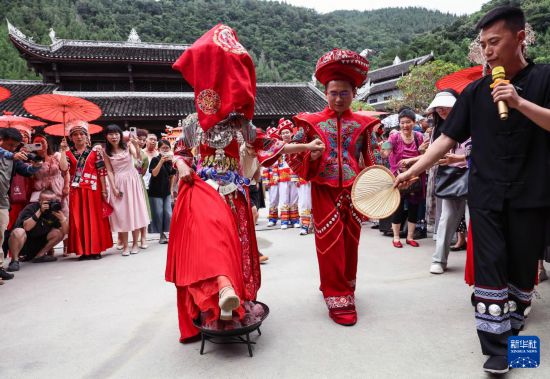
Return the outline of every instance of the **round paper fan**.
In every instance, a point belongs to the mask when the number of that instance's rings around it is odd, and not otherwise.
[[[354,182],[351,195],[353,204],[355,208],[364,215],[373,219],[383,219],[392,215],[398,207],[400,202],[400,193],[398,189],[393,187],[395,178],[391,171],[385,167],[378,165],[365,168],[357,177]]]

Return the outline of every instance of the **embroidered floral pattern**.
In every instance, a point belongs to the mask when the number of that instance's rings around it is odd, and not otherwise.
[[[325,301],[329,309],[339,309],[348,307],[355,306],[355,300],[354,295],[348,295],[344,296],[335,296],[325,297]]]
[[[340,175],[339,168],[339,158],[338,154],[341,154],[341,166],[342,180],[345,182],[353,179],[357,174],[355,170],[352,166],[353,164],[350,157],[350,150],[354,133],[363,126],[359,122],[352,120],[342,120],[341,124],[340,137],[339,134],[336,119],[329,119],[325,121],[318,123],[317,127],[323,131],[327,139],[329,151],[324,167],[320,174],[321,177],[330,180],[338,180]],[[338,146],[338,139],[340,139],[340,146]]]
[[[238,42],[235,32],[229,27],[225,25],[221,25],[214,33],[213,40],[214,43],[222,48],[224,51],[236,54],[243,54],[247,53],[247,52],[243,45]]]
[[[221,101],[220,97],[217,92],[211,89],[205,89],[198,94],[196,101],[198,107],[204,114],[211,115],[217,113],[221,106]]]

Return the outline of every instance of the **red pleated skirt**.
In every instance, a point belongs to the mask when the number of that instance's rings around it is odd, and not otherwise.
[[[166,281],[174,283],[178,290],[178,307],[181,337],[182,342],[198,333],[191,321],[199,316],[199,312],[208,312],[210,321],[219,318],[218,291],[217,276],[227,276],[240,300],[245,300],[243,282],[241,247],[236,221],[231,209],[218,192],[195,175],[193,184],[180,183],[178,195],[172,217],[165,275]],[[236,311],[242,316],[244,312],[242,306]]]
[[[69,219],[68,252],[80,255],[96,255],[112,247],[113,243],[111,230],[108,217],[104,217],[102,207],[103,199],[100,191],[82,188],[71,188],[69,196],[69,208],[70,206]]]

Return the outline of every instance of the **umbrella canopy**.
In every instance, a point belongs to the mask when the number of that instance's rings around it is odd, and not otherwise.
[[[357,111],[354,113],[361,115],[370,117],[374,117],[388,114],[388,112],[369,111]]]
[[[27,128],[41,126],[46,124],[46,123],[36,120],[29,118],[18,116],[13,115],[13,113],[4,110],[4,114],[0,118],[0,127],[16,127],[19,125],[23,125],[27,127]]]
[[[460,70],[450,74],[438,80],[436,84],[437,89],[441,90],[450,88],[455,90],[460,94],[464,89],[467,85],[478,79],[482,78],[483,74],[483,67],[484,66],[480,65]]]
[[[389,129],[396,128],[399,126],[399,115],[397,114],[393,114],[383,119],[381,122],[384,126],[385,129]],[[419,121],[425,117],[416,113],[416,120],[414,121]]]
[[[65,130],[65,128],[64,124],[55,124],[45,128],[44,130],[48,135],[63,137],[68,134]],[[100,126],[95,124],[89,124],[88,126],[88,130],[89,134],[95,134],[100,132],[104,129]]]
[[[11,96],[11,93],[9,89],[0,86],[0,101],[3,101],[7,99]]]
[[[91,121],[100,117],[102,112],[100,108],[95,104],[87,100],[80,98],[71,96],[56,94],[43,94],[30,97],[23,102],[24,108],[30,113],[34,115],[47,120],[66,123],[66,121],[73,120]]]

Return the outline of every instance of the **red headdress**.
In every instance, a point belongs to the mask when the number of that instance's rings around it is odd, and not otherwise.
[[[196,109],[201,127],[205,131],[227,118],[232,113],[239,113],[249,120],[253,118],[256,89],[256,79],[253,61],[247,51],[238,41],[235,31],[226,25],[218,24],[189,47],[183,53],[173,65],[174,69],[180,71],[188,83],[194,88]]]
[[[267,137],[272,138],[280,139],[280,135],[278,133],[278,129],[275,127],[269,127],[266,129],[266,133]]]
[[[278,128],[278,132],[280,135],[283,130],[289,130],[293,135],[293,129],[294,125],[292,122],[292,121],[282,118],[279,121]]]
[[[349,81],[355,87],[361,87],[366,80],[369,67],[369,63],[367,59],[355,52],[350,50],[344,50],[335,48],[322,56],[317,62],[315,72],[316,77],[325,87],[330,80],[344,80]]]

